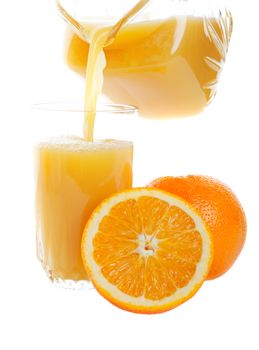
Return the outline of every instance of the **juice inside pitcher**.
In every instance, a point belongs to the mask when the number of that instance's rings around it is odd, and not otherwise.
[[[129,24],[121,29],[112,44],[104,48],[106,60],[106,67],[104,71],[104,79],[103,92],[115,103],[124,103],[138,106],[141,116],[157,118],[191,115],[201,112],[214,97],[219,76],[224,64],[232,30],[232,17],[227,12],[225,17],[213,18],[186,16],[172,17],[161,20],[152,20]],[[68,67],[85,77],[89,48],[89,44],[68,28],[65,40],[65,53]],[[95,26],[102,26],[101,21],[90,22],[86,19],[81,24],[86,31]]]

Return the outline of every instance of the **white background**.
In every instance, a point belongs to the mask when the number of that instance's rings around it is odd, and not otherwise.
[[[135,153],[135,185],[143,185],[158,176],[186,174],[208,174],[225,181],[238,196],[246,212],[248,221],[248,236],[244,250],[233,268],[221,278],[205,283],[196,296],[188,302],[172,311],[161,315],[148,316],[131,314],[120,310],[109,304],[93,290],[88,292],[75,292],[54,288],[47,279],[35,256],[35,245],[33,211],[33,170],[31,149],[33,134],[29,108],[32,103],[44,101],[76,100],[83,95],[83,82],[65,67],[62,50],[64,25],[57,15],[52,1],[39,0],[35,1],[2,1],[0,17],[1,52],[0,79],[1,86],[0,105],[1,120],[0,131],[0,201],[1,205],[0,236],[0,314],[1,324],[0,349],[7,349],[133,349],[236,349],[259,349],[258,325],[259,303],[258,273],[259,219],[258,210],[259,194],[258,181],[259,177],[258,162],[259,139],[258,134],[259,103],[258,90],[259,68],[258,31],[258,8],[256,0],[232,1],[232,9],[234,17],[234,31],[227,62],[220,84],[217,98],[206,112],[197,117],[161,123],[137,123],[132,126],[132,138],[136,138]],[[145,133],[143,141],[136,137],[140,130]]]

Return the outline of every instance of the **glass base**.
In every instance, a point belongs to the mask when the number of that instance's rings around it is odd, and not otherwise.
[[[52,270],[47,267],[41,262],[41,264],[46,274],[49,279],[54,285],[54,286],[65,289],[76,290],[88,290],[95,289],[90,281],[91,280],[74,280],[64,279],[54,276]]]
[[[54,286],[65,289],[76,290],[88,290],[95,289],[90,281],[82,280],[76,281],[70,280],[66,280],[59,278],[53,278],[51,280],[54,285]]]

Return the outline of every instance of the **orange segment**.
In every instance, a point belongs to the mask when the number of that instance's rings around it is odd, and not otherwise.
[[[85,267],[98,291],[108,300],[118,306],[129,311],[147,313],[156,313],[166,311],[182,303],[193,295],[198,290],[208,273],[212,257],[212,245],[209,231],[200,217],[191,206],[180,198],[159,190],[147,189],[136,189],[117,194],[106,200],[95,210],[86,227],[82,241],[82,256]]]

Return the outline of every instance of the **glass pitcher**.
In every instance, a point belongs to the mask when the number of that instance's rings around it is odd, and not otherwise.
[[[106,64],[104,75],[103,93],[114,103],[128,104],[137,106],[141,115],[148,118],[164,118],[194,115],[201,112],[215,97],[219,78],[225,62],[231,37],[233,24],[231,13],[226,7],[226,1],[218,0],[153,0],[127,25],[120,30],[114,42],[105,48]],[[96,0],[92,2],[84,0],[64,0],[60,2],[71,16],[79,23],[92,26],[97,25],[113,25],[138,1],[128,0]],[[83,32],[81,27],[69,25],[65,37],[65,57],[67,64],[71,69],[84,77],[86,68],[89,43],[87,32]]]

